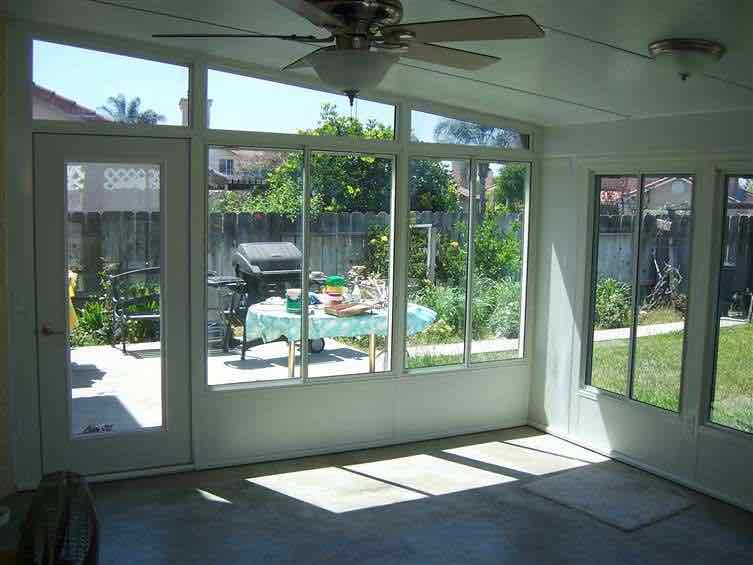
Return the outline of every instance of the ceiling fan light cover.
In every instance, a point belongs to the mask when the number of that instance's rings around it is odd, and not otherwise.
[[[343,92],[367,90],[376,87],[384,78],[390,67],[398,60],[398,56],[390,53],[351,49],[343,50],[327,49],[317,51],[306,58],[320,79],[326,84]]]

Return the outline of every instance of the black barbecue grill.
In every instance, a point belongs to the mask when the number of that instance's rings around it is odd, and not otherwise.
[[[248,300],[248,305],[260,302],[271,296],[283,296],[287,288],[301,288],[301,273],[302,253],[292,242],[264,242],[262,243],[241,243],[231,257],[231,262],[237,276],[245,281]]]
[[[246,306],[261,302],[272,296],[284,297],[286,289],[302,287],[302,252],[291,242],[241,243],[231,257],[231,263],[237,277],[245,281]],[[317,288],[324,284],[325,276],[321,273],[310,273],[307,286]],[[311,351],[318,353],[324,349],[324,339],[318,338],[309,341]],[[255,343],[246,343],[244,323],[244,333],[241,357],[245,358],[245,350]]]

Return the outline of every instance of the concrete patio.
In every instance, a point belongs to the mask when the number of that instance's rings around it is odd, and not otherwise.
[[[106,345],[73,348],[71,354],[72,433],[109,431],[121,432],[162,426],[162,399],[161,358],[159,343],[129,344],[125,354],[118,348]],[[239,351],[210,351],[208,357],[208,384],[212,386],[287,379],[288,348],[284,341],[256,346],[247,351],[245,360],[241,360]],[[368,373],[368,354],[331,339],[326,339],[325,351],[309,356],[309,376],[313,378]],[[384,366],[384,356],[377,354],[377,372]],[[300,377],[300,356],[296,355],[296,377]]]
[[[158,343],[129,344],[126,355],[118,348],[106,345],[74,348],[71,353],[72,434],[99,432],[125,432],[162,426],[162,400],[161,357]],[[241,360],[239,350],[209,352],[207,379],[209,386],[231,385],[288,379],[288,351],[286,342],[275,342],[254,347],[248,350],[245,359]],[[309,355],[309,377],[317,378],[368,373],[368,354],[328,337],[324,352]],[[409,355],[463,355],[463,343],[446,344],[411,346]],[[474,342],[474,354],[483,351],[507,351],[517,349],[517,339],[499,339]],[[639,326],[639,335],[658,335],[682,330],[682,322]],[[600,330],[595,333],[595,342],[627,339],[628,329]],[[385,358],[383,352],[378,352],[376,362],[378,371],[384,370]],[[745,323],[738,320],[724,319],[721,326],[727,327]],[[296,378],[300,377],[300,356],[296,355]]]

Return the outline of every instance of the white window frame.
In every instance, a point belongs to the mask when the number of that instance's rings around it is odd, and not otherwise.
[[[395,140],[382,141],[248,131],[211,130],[207,126],[207,73],[210,68],[330,93],[319,82],[248,63],[218,58],[196,51],[158,46],[148,43],[101,35],[20,20],[8,20],[8,107],[15,109],[8,114],[6,137],[6,160],[16,166],[8,168],[7,184],[18,188],[8,193],[7,206],[15,212],[8,217],[9,240],[21,244],[9,246],[9,263],[17,266],[9,272],[9,323],[14,329],[9,338],[9,361],[14,429],[14,465],[19,485],[33,484],[42,457],[37,445],[39,426],[38,386],[35,343],[27,337],[35,333],[34,268],[25,258],[33,256],[33,156],[32,137],[34,133],[59,133],[188,139],[190,143],[190,225],[206,225],[207,150],[209,146],[234,146],[302,150],[308,155],[313,151],[344,151],[388,155],[395,159],[392,250],[392,334],[390,338],[391,371],[377,375],[340,376],[293,384],[297,386],[313,386],[332,380],[341,381],[416,378],[440,372],[457,373],[457,365],[409,374],[405,369],[405,281],[394,273],[407,263],[408,217],[408,164],[411,158],[469,159],[531,163],[530,186],[537,184],[538,167],[535,150],[538,127],[532,124],[470,110],[381,92],[368,93],[367,99],[395,106]],[[107,122],[73,122],[32,119],[31,87],[32,77],[32,46],[34,39],[187,67],[189,71],[189,121],[188,126],[127,124]],[[506,128],[514,128],[530,136],[530,149],[509,149],[410,142],[411,109]],[[191,231],[190,246],[192,260],[190,282],[191,363],[194,398],[201,382],[205,390],[210,389],[206,384],[206,286],[203,279],[206,268],[206,229]],[[530,188],[526,211],[526,237],[521,335],[523,358],[475,364],[462,370],[477,372],[499,371],[505,367],[528,367],[532,324],[527,323],[533,287],[527,272],[534,259],[532,251],[535,245],[530,228],[534,201]],[[221,394],[229,388],[260,388],[254,384],[210,388]],[[281,386],[273,382],[261,388]]]
[[[682,166],[669,162],[663,170],[661,166],[645,167],[630,165],[620,168],[620,166],[605,166],[589,172],[588,210],[589,214],[589,232],[590,242],[588,258],[585,294],[585,335],[582,360],[584,367],[580,382],[580,393],[596,398],[600,396],[611,397],[641,408],[661,411],[670,416],[679,417],[686,413],[686,377],[688,344],[690,331],[689,318],[685,321],[681,359],[680,386],[677,412],[633,398],[633,385],[635,377],[635,351],[637,343],[636,335],[638,324],[637,316],[639,307],[637,292],[641,223],[637,222],[633,229],[632,238],[634,249],[631,286],[631,305],[632,319],[628,344],[628,371],[626,377],[626,390],[619,393],[600,388],[591,384],[592,373],[593,339],[595,316],[595,301],[597,270],[598,228],[599,196],[600,190],[595,181],[602,177],[635,177],[638,181],[639,192],[637,196],[636,219],[641,217],[643,209],[643,183],[646,178],[667,174],[688,175],[694,178],[693,192],[691,198],[691,208],[693,212],[689,241],[691,253],[689,259],[688,297],[689,301],[688,312],[693,304],[690,298],[695,289],[689,287],[694,277],[693,243],[695,235],[697,200],[697,189],[700,177],[699,170],[692,166],[686,166],[686,170],[682,171]]]
[[[218,160],[218,164],[219,172],[227,175],[231,175],[235,174],[235,168],[233,159],[222,159],[222,158]]]
[[[726,164],[716,168],[716,177],[713,183],[719,188],[713,212],[716,224],[711,226],[710,246],[713,269],[710,274],[710,302],[714,314],[708,318],[713,320],[713,326],[709,334],[707,348],[705,377],[702,384],[699,422],[705,429],[734,437],[753,442],[753,433],[712,421],[713,399],[716,386],[720,328],[718,319],[720,302],[719,291],[721,276],[721,268],[723,257],[724,236],[722,232],[727,216],[727,179],[736,177],[753,178],[753,162],[746,164]]]

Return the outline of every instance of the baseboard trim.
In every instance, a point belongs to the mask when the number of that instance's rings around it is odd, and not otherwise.
[[[527,425],[526,419],[518,419],[487,426],[453,429],[441,432],[435,432],[423,434],[414,434],[397,437],[389,436],[369,441],[340,444],[335,446],[262,453],[257,455],[246,457],[207,462],[198,462],[195,466],[196,470],[205,470],[267,462],[313,456],[343,453],[366,449],[399,445],[431,440],[519,427]]]
[[[365,442],[356,442],[316,448],[262,453],[254,456],[173,466],[158,467],[107,474],[87,476],[87,481],[94,483],[122,480],[186,472],[214,469],[312,456],[343,453],[351,451],[411,443],[420,441],[424,441],[519,427],[527,425],[525,418],[521,418],[505,422],[498,422],[492,425],[450,429],[445,431],[422,434],[411,434],[399,437],[389,436]],[[25,482],[18,482],[16,488],[18,492],[35,490],[37,485]]]
[[[526,424],[533,428],[595,452],[641,470],[665,479],[700,493],[737,507],[749,512],[753,512],[753,505],[734,499],[714,489],[706,487],[694,481],[655,467],[616,450],[607,450],[576,438],[556,427],[550,426],[529,420]]]

